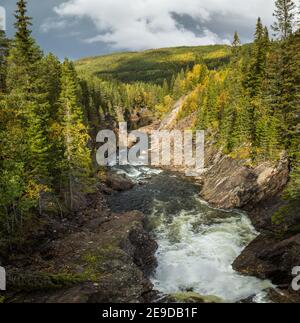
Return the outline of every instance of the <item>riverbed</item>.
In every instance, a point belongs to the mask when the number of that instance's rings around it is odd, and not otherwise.
[[[124,166],[115,168],[116,173],[125,174],[137,183],[132,190],[112,195],[109,199],[109,203],[113,212],[125,212],[135,210],[143,212],[147,219],[147,227],[159,245],[156,256],[159,263],[151,278],[155,289],[162,295],[180,292],[194,292],[206,296],[211,295],[216,296],[227,302],[237,302],[251,297],[255,303],[267,302],[267,290],[272,287],[272,283],[252,277],[243,276],[233,270],[232,264],[250,242],[255,239],[258,234],[252,225],[246,213],[237,210],[229,211],[215,209],[199,198],[199,187],[191,181],[179,174],[145,167]]]

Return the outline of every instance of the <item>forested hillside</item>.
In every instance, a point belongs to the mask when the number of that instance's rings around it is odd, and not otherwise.
[[[204,62],[209,68],[214,69],[222,67],[229,63],[231,54],[229,46],[219,45],[214,46],[184,47],[150,50],[142,52],[120,53],[98,57],[85,58],[76,62],[76,67],[79,72],[85,75],[93,75],[108,80],[114,80],[127,83],[136,82],[148,82],[162,85],[164,80],[170,81],[173,75],[179,73],[182,69],[186,70],[192,68],[196,63]]]
[[[299,136],[300,32],[293,1],[276,0],[276,21],[273,27],[274,37],[258,18],[253,44],[241,45],[238,34],[234,35],[232,46],[185,47],[155,50],[138,53],[125,53],[82,59],[74,64],[67,60],[61,62],[52,54],[44,55],[31,35],[31,18],[27,16],[26,1],[18,0],[15,25],[16,33],[13,39],[8,40],[2,30],[0,36],[0,164],[0,247],[9,245],[26,238],[26,233],[38,227],[43,213],[58,215],[71,213],[80,199],[80,195],[92,191],[95,171],[92,161],[93,140],[98,129],[114,125],[118,121],[131,119],[133,115],[140,117],[144,114],[150,114],[152,118],[160,118],[169,112],[175,101],[184,96],[185,100],[178,119],[184,119],[192,115],[194,121],[188,128],[207,130],[207,138],[225,153],[236,159],[242,159],[250,167],[261,161],[276,161],[286,156],[290,164],[290,180],[284,195],[287,203],[274,217],[274,221],[281,223],[287,219],[293,223],[299,221],[300,196],[300,143]]]
[[[264,26],[262,21],[258,17],[254,38],[253,46],[241,46],[238,34],[235,33],[232,45],[232,56],[230,64],[225,68],[218,71],[211,71],[204,65],[195,65],[192,71],[187,73],[173,90],[171,96],[165,98],[166,102],[163,109],[168,110],[171,103],[183,94],[187,95],[178,119],[194,115],[194,123],[190,128],[197,129],[205,129],[207,133],[207,140],[213,140],[216,146],[222,148],[223,152],[234,158],[244,160],[250,167],[264,161],[278,161],[283,158],[288,158],[290,165],[290,181],[284,194],[287,204],[274,215],[273,221],[285,228],[283,221],[293,225],[299,222],[300,194],[300,128],[300,102],[299,98],[300,88],[300,32],[299,27],[293,28],[297,19],[295,12],[296,7],[292,1],[277,1],[275,14],[276,21],[272,27],[275,38],[270,40],[268,28]]]

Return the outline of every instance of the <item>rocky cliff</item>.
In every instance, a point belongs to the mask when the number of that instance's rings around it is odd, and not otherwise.
[[[245,166],[245,161],[232,158],[219,152],[212,151],[209,147],[206,151],[206,165],[207,169],[202,179],[203,185],[201,192],[201,196],[212,205],[218,208],[230,209],[235,208],[243,208],[247,207],[249,209],[253,208],[261,202],[275,197],[280,194],[287,183],[288,179],[289,169],[287,159],[283,158],[278,162],[274,163],[267,162],[261,163],[254,167]]]

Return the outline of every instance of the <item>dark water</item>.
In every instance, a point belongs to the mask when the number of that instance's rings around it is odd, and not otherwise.
[[[235,302],[256,295],[255,300],[260,303],[266,300],[264,290],[272,286],[268,281],[262,281],[253,277],[242,276],[233,270],[231,264],[238,257],[245,246],[255,238],[257,234],[246,214],[236,211],[226,212],[212,208],[199,198],[199,188],[190,181],[185,178],[173,173],[142,167],[135,167],[130,166],[114,169],[120,173],[124,173],[138,183],[132,190],[115,194],[108,199],[112,211],[120,213],[135,210],[141,211],[146,215],[149,229],[157,240],[159,247],[157,254],[158,266],[152,280],[156,289],[164,293],[170,293],[184,291],[193,291],[203,295],[212,295],[220,297],[229,302]]]

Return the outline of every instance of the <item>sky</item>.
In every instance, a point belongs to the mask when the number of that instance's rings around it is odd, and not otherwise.
[[[246,43],[252,40],[257,18],[261,17],[265,25],[270,26],[273,21],[274,0],[125,0],[28,0],[28,13],[33,19],[33,34],[44,51],[53,53],[60,58],[68,57],[72,59],[77,59],[83,57],[100,55],[120,51],[135,51],[156,48],[179,46],[193,46],[213,44],[230,44],[234,31],[238,31],[242,42]],[[16,0],[0,0],[0,5],[6,9],[6,20],[7,32],[10,37],[15,33],[13,27],[14,19],[13,15]]]

